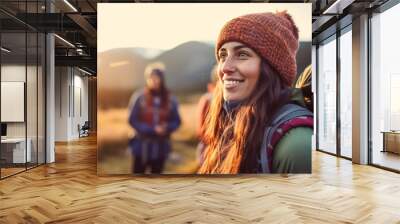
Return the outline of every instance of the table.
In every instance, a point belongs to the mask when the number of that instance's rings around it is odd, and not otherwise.
[[[400,154],[400,131],[384,131],[380,132],[383,133],[383,151],[381,152],[390,152],[398,154]]]

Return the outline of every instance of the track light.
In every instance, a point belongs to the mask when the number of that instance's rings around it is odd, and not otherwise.
[[[74,45],[65,39],[60,36],[56,34],[53,35],[65,43],[73,48],[75,48],[75,45]]]
[[[67,1],[69,0],[64,0],[64,1],[74,12],[78,12],[78,10],[69,2]]]
[[[4,47],[1,47],[1,51],[3,51],[7,53],[10,53],[12,51]]]
[[[337,0],[325,10],[324,11],[322,14],[326,15],[333,14],[342,14],[344,9],[353,3],[356,0]]]
[[[84,73],[90,76],[94,75],[93,74],[85,70],[78,67],[77,66],[78,70],[79,70]]]

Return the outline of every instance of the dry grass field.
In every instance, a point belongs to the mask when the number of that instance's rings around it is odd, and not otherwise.
[[[129,110],[126,108],[112,108],[114,109],[100,110],[98,112],[98,174],[102,175],[113,174],[127,174],[131,173],[132,161],[132,156],[128,144],[129,139],[134,135],[134,131],[130,126],[128,122]],[[190,174],[195,172],[197,168],[196,153],[197,139],[196,139],[197,103],[200,95],[182,96],[178,97],[179,104],[179,112],[181,117],[182,123],[178,130],[172,136],[172,152],[166,164],[164,173],[171,174]]]

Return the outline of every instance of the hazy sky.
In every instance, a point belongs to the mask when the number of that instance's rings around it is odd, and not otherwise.
[[[311,3],[301,4],[303,3],[287,3],[283,4],[279,3],[212,3],[205,4],[197,3],[188,4],[178,3],[117,3],[98,3],[98,51],[100,52],[116,48],[138,47],[160,49],[170,49],[182,43],[193,40],[198,41],[214,42],[221,28],[228,20],[241,15],[257,12],[272,12],[286,10],[293,18],[300,31],[300,40],[304,40],[311,41]]]

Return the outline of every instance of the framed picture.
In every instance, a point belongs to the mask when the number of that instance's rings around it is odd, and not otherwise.
[[[99,3],[98,11],[98,174],[230,174],[255,173],[311,173],[311,136],[313,132],[312,112],[304,106],[301,88],[293,88],[297,78],[311,63],[311,4],[232,3],[169,3],[161,4],[143,3],[123,4]],[[291,117],[277,115],[296,110],[299,116]]]

